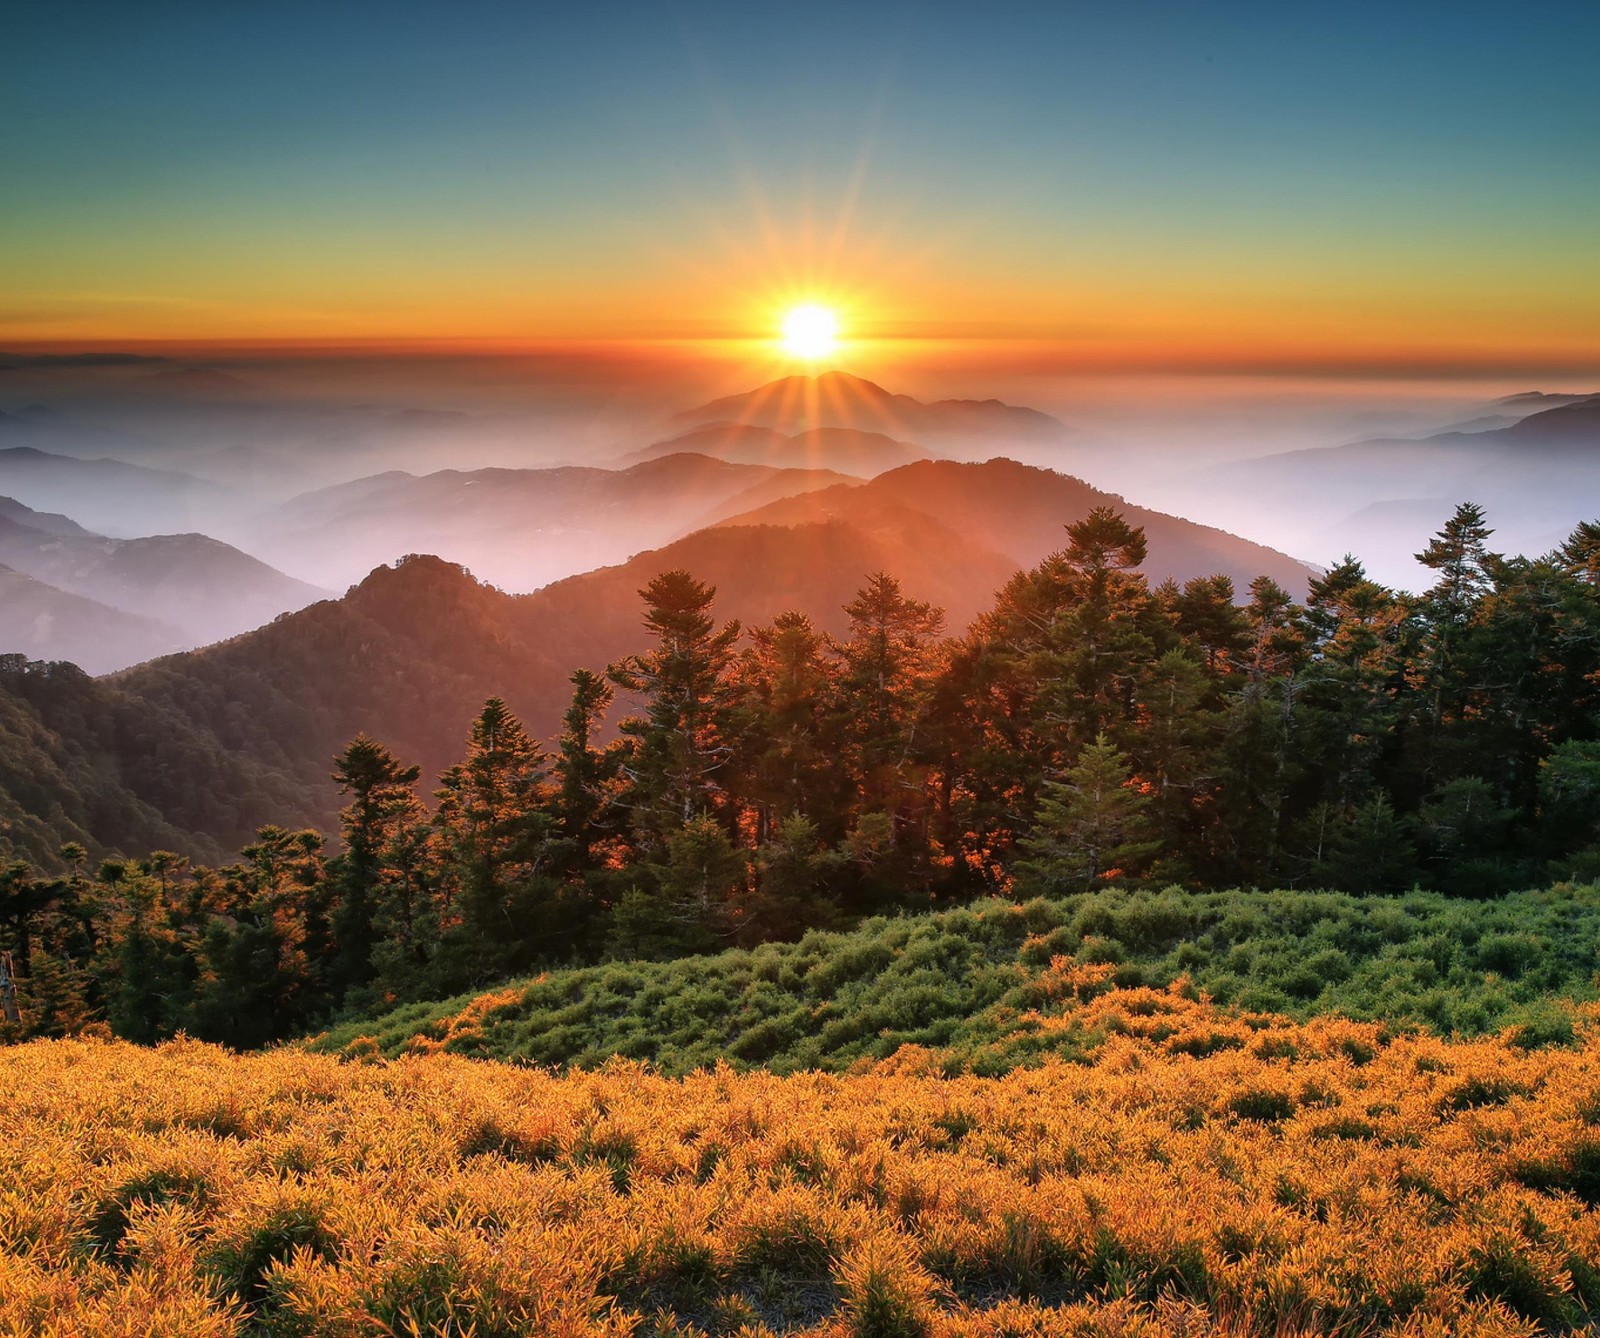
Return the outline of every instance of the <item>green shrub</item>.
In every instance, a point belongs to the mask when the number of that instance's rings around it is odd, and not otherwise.
[[[1560,1001],[1594,999],[1600,963],[1600,891],[1571,885],[1477,902],[1423,892],[1395,898],[1297,892],[1132,892],[1117,888],[1020,904],[994,899],[951,911],[869,920],[849,932],[809,932],[800,941],[662,962],[626,962],[555,972],[524,983],[453,1036],[451,1046],[472,1055],[550,1065],[595,1066],[614,1054],[648,1059],[670,1074],[725,1060],[739,1067],[843,1069],[864,1056],[887,1055],[906,1043],[938,1047],[989,1072],[1036,1060],[1048,1050],[1071,1057],[1092,1048],[1095,1040],[1067,1027],[1042,1040],[1018,1020],[1028,1009],[1052,1006],[1043,978],[1055,956],[1112,965],[1116,984],[1164,987],[1180,977],[1221,1005],[1307,1017],[1324,1013],[1424,1027],[1443,1034],[1480,1035],[1514,1027],[1517,1042],[1532,1047],[1569,1043],[1574,1019]],[[443,1036],[471,999],[465,997],[354,1020],[313,1041],[315,1048],[399,1054],[414,1036]]]

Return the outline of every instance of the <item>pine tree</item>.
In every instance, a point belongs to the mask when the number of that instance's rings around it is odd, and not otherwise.
[[[803,929],[828,927],[836,918],[837,906],[828,882],[839,873],[844,857],[821,846],[816,825],[799,813],[784,819],[757,854],[757,887],[742,905],[743,915],[738,927],[742,940],[752,943],[797,936]]]
[[[446,888],[445,974],[465,986],[529,966],[540,954],[555,890],[553,862],[557,853],[547,791],[549,764],[544,752],[500,698],[491,698],[471,725],[466,758],[442,776],[436,822]]]
[[[1600,589],[1553,559],[1510,558],[1491,563],[1492,590],[1481,600],[1461,651],[1468,686],[1463,727],[1451,757],[1453,773],[1492,776],[1509,806],[1530,812],[1537,804],[1540,763],[1563,740],[1593,738],[1600,707]]]
[[[1600,522],[1585,521],[1580,523],[1556,551],[1554,556],[1557,562],[1571,574],[1592,587],[1600,586]]]
[[[736,849],[718,822],[709,816],[692,819],[668,839],[665,860],[646,867],[654,886],[638,885],[624,896],[613,914],[611,947],[620,954],[656,958],[708,952],[724,945],[736,930],[735,897],[748,880],[749,864],[746,854]]]
[[[850,620],[848,637],[839,645],[840,681],[828,734],[842,743],[839,763],[853,786],[857,817],[876,812],[888,819],[896,848],[894,861],[900,871],[900,897],[907,900],[925,889],[929,874],[925,857],[929,842],[929,754],[933,742],[927,721],[942,655],[943,610],[906,596],[897,580],[881,571],[871,576],[844,610]]]
[[[1387,794],[1380,793],[1344,811],[1327,802],[1314,808],[1304,825],[1304,839],[1308,847],[1306,881],[1310,886],[1354,893],[1394,893],[1410,888],[1417,874],[1416,851],[1408,820],[1396,812]]]
[[[1147,546],[1142,527],[1132,526],[1111,507],[1095,507],[1085,518],[1066,527],[1069,543],[1062,557],[1068,571],[1067,589],[1071,596],[1051,622],[1038,704],[1048,724],[1071,747],[1105,734],[1121,735],[1133,711],[1138,667],[1156,653],[1158,633],[1172,634],[1138,569],[1145,559]]]
[[[1236,605],[1233,582],[1225,574],[1191,579],[1174,594],[1167,605],[1179,636],[1198,656],[1208,673],[1220,679],[1236,673],[1248,664],[1253,629],[1248,615]]]
[[[1214,792],[1213,748],[1218,732],[1220,713],[1209,704],[1217,685],[1206,669],[1183,650],[1168,652],[1142,673],[1138,689],[1138,729],[1135,734],[1133,756],[1140,774],[1147,782],[1152,823],[1165,849],[1197,848],[1203,808]]]
[[[1360,562],[1349,555],[1312,583],[1300,624],[1308,648],[1308,664],[1296,687],[1297,742],[1306,771],[1318,778],[1320,793],[1311,803],[1323,801],[1342,811],[1364,800],[1379,779],[1377,765],[1381,751],[1390,739],[1399,713],[1397,693],[1403,679],[1405,603],[1390,590],[1369,578]]]
[[[622,800],[633,810],[635,833],[647,852],[660,853],[671,834],[690,821],[721,810],[724,792],[720,777],[731,755],[726,735],[731,693],[727,672],[740,631],[737,621],[718,629],[710,612],[716,591],[680,569],[660,574],[639,592],[647,607],[645,626],[656,638],[655,649],[611,665],[607,675],[615,686],[644,698],[645,715],[624,720],[620,728],[631,749],[622,769],[628,783]]]
[[[1426,704],[1430,754],[1437,748],[1439,731],[1460,715],[1468,692],[1460,671],[1461,644],[1473,622],[1478,605],[1493,586],[1488,568],[1497,560],[1487,551],[1487,541],[1493,532],[1484,522],[1484,511],[1473,503],[1463,503],[1423,551],[1415,555],[1418,562],[1439,574],[1435,583],[1415,604],[1415,615],[1421,628],[1422,650],[1418,687]],[[1429,757],[1428,770],[1436,769],[1437,757]]]
[[[837,839],[842,837],[849,810],[851,777],[839,764],[843,721],[839,713],[840,667],[829,638],[817,630],[805,614],[789,612],[778,615],[770,626],[754,628],[733,670],[737,697],[729,735],[737,760],[730,783],[741,806],[753,811],[754,841],[764,843],[786,813],[804,812]]]
[[[374,922],[392,877],[388,861],[403,826],[420,824],[425,812],[413,789],[421,768],[401,764],[388,749],[361,733],[336,760],[333,778],[350,801],[339,816],[344,850],[329,868],[334,901],[332,925],[336,955],[331,981],[337,996],[366,983],[373,974]]]
[[[1103,734],[1085,748],[1079,759],[1059,780],[1045,783],[1032,832],[1019,843],[1025,857],[1017,867],[1021,883],[1048,889],[1085,891],[1110,873],[1133,875],[1160,850],[1148,813],[1149,798],[1135,787],[1127,759]]]
[[[555,810],[560,834],[568,848],[570,869],[580,874],[591,867],[595,843],[616,833],[610,815],[616,800],[616,785],[622,761],[620,746],[596,747],[603,720],[613,700],[613,689],[601,676],[581,668],[569,677],[574,689],[571,703],[564,716],[553,768],[557,783]]]
[[[1306,643],[1303,628],[1303,612],[1283,589],[1269,577],[1261,576],[1252,581],[1249,588],[1251,598],[1243,613],[1249,629],[1248,646],[1245,653],[1249,684],[1259,686],[1264,680],[1292,674],[1304,665],[1306,654]]]
[[[1503,804],[1495,786],[1480,776],[1460,776],[1446,783],[1423,801],[1416,815],[1415,830],[1425,850],[1429,885],[1455,896],[1479,896],[1503,890],[1518,878],[1518,814]]]
[[[332,1002],[322,982],[331,953],[326,915],[327,898],[320,852],[324,839],[314,831],[291,831],[271,826],[259,829],[256,840],[242,849],[240,862],[222,871],[216,912],[202,928],[197,953],[199,972],[192,1009],[183,1024],[199,1037],[242,1048],[255,1048],[307,1029],[326,1015]]]

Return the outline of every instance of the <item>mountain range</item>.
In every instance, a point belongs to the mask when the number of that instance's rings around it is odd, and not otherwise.
[[[419,477],[395,471],[303,495],[276,508],[245,538],[246,545],[281,567],[323,584],[343,586],[378,566],[415,551],[448,555],[493,584],[524,592],[572,574],[619,561],[708,524],[725,514],[730,503],[747,510],[785,494],[849,482],[838,472],[735,463],[700,454],[673,453],[620,469],[593,468],[445,470]]]
[[[65,716],[71,720],[130,719],[149,722],[141,752],[97,735],[77,745],[99,758],[123,758],[131,773],[126,789],[199,848],[235,848],[261,821],[330,824],[338,806],[328,761],[355,734],[365,730],[422,766],[429,780],[459,756],[469,719],[489,695],[503,695],[539,737],[551,736],[568,701],[570,672],[579,667],[599,668],[648,644],[637,592],[660,571],[682,567],[718,587],[717,616],[756,624],[797,608],[831,633],[846,631],[843,607],[873,572],[884,569],[899,577],[908,594],[946,608],[951,631],[959,633],[1019,566],[1031,565],[1066,543],[1063,527],[1097,505],[1117,506],[1146,528],[1152,554],[1145,568],[1152,581],[1223,571],[1241,583],[1265,572],[1302,595],[1308,571],[1284,555],[1172,516],[1124,507],[1121,499],[1052,472],[1000,460],[980,464],[923,460],[859,484],[774,503],[695,532],[622,563],[569,577],[522,596],[507,594],[441,557],[416,557],[378,568],[340,599],[322,601],[229,641],[147,663],[79,688],[108,700]],[[220,768],[232,769],[225,789],[195,782]]]
[[[31,445],[5,445],[19,435],[0,417],[0,492],[34,509],[65,513],[96,532],[127,537],[150,532],[177,532],[211,524],[234,507],[234,500],[221,485],[176,471],[154,468],[105,457],[90,459],[48,452]]]
[[[6,654],[20,654],[31,660],[68,660],[90,674],[104,673],[170,652],[189,643],[176,627],[71,593],[8,566],[0,565],[0,643]]]
[[[719,421],[702,425],[623,457],[622,463],[628,464],[683,452],[694,452],[722,460],[780,468],[826,469],[868,478],[931,454],[913,443],[898,441],[884,433],[851,427],[812,427],[792,434],[757,425]]]
[[[262,821],[330,826],[339,807],[328,761],[358,731],[373,733],[433,778],[460,755],[468,722],[487,696],[501,694],[541,738],[556,730],[575,667],[598,669],[647,644],[638,591],[663,570],[682,567],[718,588],[717,617],[756,625],[796,608],[835,636],[846,632],[845,605],[873,571],[894,573],[909,595],[945,608],[951,633],[961,634],[1013,572],[1064,546],[1063,526],[1106,504],[1146,530],[1150,581],[1226,574],[1239,590],[1264,573],[1301,598],[1314,569],[1283,550],[1327,562],[1352,547],[1380,579],[1397,581],[1458,500],[1482,500],[1506,551],[1542,551],[1600,509],[1600,396],[1524,394],[1483,406],[1476,421],[1420,439],[1390,437],[1252,459],[1184,479],[1150,478],[1150,495],[1177,483],[1186,513],[1247,518],[1251,532],[1280,536],[1276,549],[1095,488],[1080,479],[999,456],[977,463],[950,457],[1013,438],[1074,459],[1080,438],[1052,417],[995,401],[919,401],[837,373],[783,380],[682,413],[612,465],[383,471],[265,505],[244,521],[237,492],[181,471],[0,446],[0,478],[19,485],[0,501],[0,653],[0,828],[16,844],[67,831],[100,853],[155,841],[209,859],[237,848]],[[216,510],[232,531],[131,534],[100,527],[126,514],[121,501],[143,514]],[[428,411],[415,427],[422,436],[460,426]],[[28,662],[64,658],[104,677]]]
[[[0,649],[23,652],[34,658],[69,660],[92,672],[105,672],[160,655],[237,635],[329,593],[293,579],[228,545],[197,532],[120,540],[93,533],[63,515],[37,512],[11,498],[0,497],[0,561],[7,573],[0,602]]]
[[[1177,477],[1151,490],[1157,498],[1184,498],[1187,513],[1228,520],[1248,514],[1252,531],[1303,557],[1327,564],[1346,551],[1358,553],[1377,579],[1413,589],[1430,579],[1413,557],[1461,501],[1484,505],[1501,551],[1540,554],[1558,544],[1579,522],[1600,517],[1600,396],[1548,396],[1535,394],[1501,401],[1512,413],[1551,400],[1564,401],[1526,414],[1503,426],[1474,431],[1451,430],[1420,438],[1383,438],[1249,459]]]

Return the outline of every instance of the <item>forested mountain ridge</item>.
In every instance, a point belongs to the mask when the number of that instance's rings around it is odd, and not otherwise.
[[[830,490],[830,496],[865,496],[868,504],[834,518],[722,523],[615,566],[571,577],[524,596],[510,596],[481,584],[454,563],[419,558],[373,572],[343,599],[319,604],[228,643],[144,665],[118,678],[121,688],[186,718],[225,747],[289,779],[308,797],[300,811],[330,822],[336,806],[325,759],[362,730],[390,742],[434,778],[455,758],[471,712],[489,695],[503,696],[537,738],[552,737],[568,701],[568,676],[576,667],[599,669],[645,645],[636,592],[665,570],[687,568],[718,589],[720,614],[754,625],[798,609],[820,630],[840,634],[848,628],[844,608],[872,571],[894,572],[911,595],[944,609],[950,631],[963,631],[1019,567],[1028,567],[1064,544],[1066,524],[1115,499],[1065,477],[1003,460],[978,465],[949,462],[908,465],[866,485]],[[1212,553],[1245,584],[1264,569],[1303,591],[1307,571],[1290,558],[1171,517],[1150,516],[1160,547],[1146,567],[1155,582],[1191,568],[1205,569]],[[253,825],[209,835],[226,843],[247,840]]]
[[[1144,532],[1107,506],[1067,525],[1065,546],[1011,578],[965,636],[947,637],[943,614],[880,571],[857,588],[836,636],[794,611],[749,628],[723,619],[715,590],[684,568],[659,571],[639,590],[645,635],[601,670],[576,669],[557,738],[545,748],[498,694],[472,716],[452,766],[426,782],[415,760],[364,734],[349,740],[332,761],[339,834],[263,825],[233,863],[211,870],[159,852],[88,871],[78,850],[64,878],[12,863],[0,877],[33,1028],[48,1033],[101,1014],[122,1034],[148,1040],[178,1029],[243,1046],[297,1033],[337,1013],[476,989],[550,962],[683,956],[783,939],[883,912],[1006,896],[1078,894],[1114,884],[1327,888],[1372,895],[1417,886],[1487,899],[1552,879],[1591,879],[1600,867],[1600,526],[1586,525],[1541,560],[1500,557],[1479,508],[1464,504],[1420,554],[1437,581],[1415,598],[1381,587],[1350,560],[1313,579],[1303,604],[1262,576],[1241,605],[1225,576],[1149,583]],[[509,672],[529,654],[506,630],[536,600],[506,597],[438,559],[417,558],[377,573],[350,595],[274,624],[281,679],[361,662],[372,684],[413,658],[445,662],[448,691],[471,691],[465,661],[476,653]],[[224,725],[274,731],[272,695],[252,697],[241,676],[124,685],[95,685],[69,669],[14,664],[17,691],[43,719],[72,723],[90,707],[115,727],[155,720],[163,738],[131,750],[184,763],[176,709],[198,702]],[[1529,973],[1546,953],[1533,936],[1488,935],[1462,972]],[[1347,978],[1352,960],[1328,953],[1311,976],[1283,974],[1286,993]],[[252,775],[216,773],[188,800],[246,793]],[[1425,944],[1411,983],[1424,988],[1449,963]],[[348,718],[349,700],[326,698],[319,729]],[[758,542],[783,530],[734,527],[725,534]],[[1249,953],[1227,969],[1255,976]],[[1181,914],[1157,908],[1156,930]],[[236,767],[245,749],[215,750]]]
[[[54,868],[62,841],[77,842],[94,859],[108,853],[165,849],[213,861],[237,848],[236,832],[249,831],[261,813],[274,811],[287,821],[309,821],[313,817],[300,788],[255,760],[225,750],[214,736],[179,713],[125,692],[110,679],[93,679],[71,664],[36,662],[14,654],[0,656],[0,793],[6,797],[2,846],[11,853]]]
[[[225,750],[251,759],[300,790],[299,819],[329,825],[338,806],[326,761],[352,736],[363,731],[392,741],[434,778],[458,755],[462,732],[487,695],[502,695],[540,738],[553,735],[568,701],[568,676],[576,666],[598,669],[645,644],[636,591],[661,572],[690,561],[722,583],[723,607],[762,622],[796,605],[820,607],[819,625],[841,627],[843,607],[866,573],[912,556],[922,565],[948,558],[964,580],[931,582],[935,594],[955,594],[977,609],[1015,568],[915,513],[906,517],[902,545],[843,526],[743,527],[703,531],[622,565],[570,578],[527,596],[512,596],[479,582],[462,567],[423,555],[377,569],[342,599],[313,606],[230,642],[139,666],[115,679],[121,691],[191,721]],[[214,837],[232,846],[247,840],[256,825],[284,815],[262,806]]]
[[[830,488],[795,496],[729,519],[724,524],[792,524],[830,519],[869,528],[885,508],[916,508],[959,534],[973,536],[1027,568],[1060,547],[1062,525],[1082,518],[1096,506],[1111,506],[1144,531],[1147,544],[1146,571],[1155,581],[1225,574],[1241,592],[1258,576],[1266,575],[1300,598],[1311,570],[1303,562],[1255,542],[1177,516],[1129,505],[1122,497],[1102,491],[1070,475],[996,457],[979,466],[953,461],[923,460],[883,473],[857,488]]]

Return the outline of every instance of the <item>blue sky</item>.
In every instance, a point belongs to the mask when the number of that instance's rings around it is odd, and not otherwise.
[[[1150,4],[886,5],[50,4],[10,7],[8,76],[0,91],[0,170],[11,185],[0,221],[0,275],[13,310],[0,316],[7,336],[296,333],[576,336],[732,332],[769,287],[857,290],[878,321],[911,329],[1193,344],[1208,306],[1228,338],[1261,340],[1298,310],[1297,339],[1344,338],[1365,325],[1375,345],[1498,338],[1529,346],[1578,342],[1600,295],[1595,219],[1600,216],[1600,5]]]

